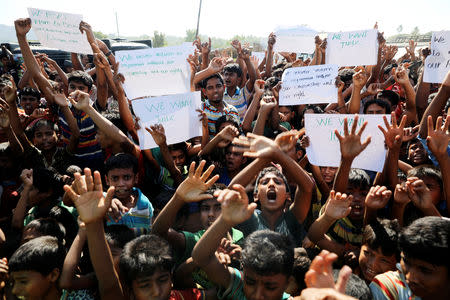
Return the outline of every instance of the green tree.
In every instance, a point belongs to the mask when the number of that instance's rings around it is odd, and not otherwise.
[[[186,32],[185,42],[193,42],[195,40],[196,36],[196,30],[194,29],[187,29]]]
[[[157,31],[154,31],[153,42],[153,47],[157,48],[160,47],[164,47],[166,44],[165,38],[165,34]]]
[[[95,37],[99,39],[107,39],[108,37],[108,35],[103,33],[100,31],[95,31],[93,32]]]
[[[419,33],[420,32],[418,27],[416,27],[418,26],[414,27],[413,31],[410,33],[413,35],[418,35]]]

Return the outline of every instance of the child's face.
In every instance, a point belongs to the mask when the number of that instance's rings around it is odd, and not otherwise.
[[[423,177],[422,179],[425,184],[430,191],[433,204],[436,205],[441,201],[442,193],[441,188],[439,183],[435,178],[431,177]]]
[[[359,264],[362,274],[364,278],[367,282],[371,282],[376,275],[384,273],[388,271],[392,271],[396,270],[396,265],[397,261],[395,255],[386,256],[382,253],[381,248],[375,250],[371,248],[366,244],[362,245],[359,257]]]
[[[262,299],[267,300],[280,300],[285,290],[289,283],[288,276],[281,274],[268,275],[264,276],[259,274],[248,268],[244,268],[243,272],[244,280],[244,288],[243,286],[244,293],[247,299],[252,300],[258,300]]]
[[[279,112],[284,116],[284,120],[281,121],[283,121],[290,122],[292,119],[294,115],[293,111],[289,108],[285,106],[280,106],[279,108]]]
[[[443,299],[442,296],[449,293],[450,282],[450,278],[447,267],[435,265],[420,259],[405,257],[402,252],[402,257],[400,262],[402,270],[405,276],[407,283],[414,295],[422,298],[426,297],[430,299]]]
[[[126,199],[131,195],[132,189],[137,183],[137,174],[134,174],[132,167],[127,169],[113,169],[108,172],[106,179],[108,186],[115,186],[115,195],[119,200]]]
[[[409,146],[408,153],[408,158],[413,164],[417,165],[425,163],[427,159],[426,151],[423,146],[421,142],[417,141],[418,142],[413,143]]]
[[[37,128],[36,129],[34,133],[33,144],[40,150],[44,151],[52,149],[56,146],[58,139],[56,132],[51,127],[47,126],[41,126]]]
[[[69,94],[73,92],[78,90],[87,93],[89,93],[89,87],[81,82],[73,80],[69,82],[68,91]]]
[[[203,228],[204,229],[206,229],[210,227],[213,222],[217,219],[221,212],[221,205],[217,200],[217,198],[212,198],[214,199],[205,200],[200,203],[200,221]]]
[[[24,110],[27,115],[31,115],[35,109],[39,107],[39,98],[38,100],[35,96],[29,95],[22,95],[20,100],[20,104]]]
[[[171,150],[170,153],[175,164],[177,168],[181,171],[183,170],[183,166],[185,165],[186,161],[186,157],[185,153],[181,150]]]
[[[357,187],[351,185],[346,189],[346,194],[349,195],[353,196],[353,199],[351,205],[351,209],[350,213],[348,217],[353,220],[361,220],[364,218],[365,204],[365,199],[368,193],[368,189]]]
[[[172,287],[171,275],[169,271],[156,270],[153,275],[149,276],[140,277],[132,281],[132,291],[134,295],[134,300],[165,300],[169,299]]]
[[[276,211],[283,210],[284,204],[286,200],[287,194],[286,187],[283,179],[273,172],[269,172],[263,176],[260,180],[258,184],[258,192],[254,200],[259,200],[263,209],[270,211]]]
[[[36,271],[22,271],[12,272],[11,275],[14,283],[13,285],[12,292],[16,297],[20,297],[23,299],[43,299],[48,296],[52,289],[56,289],[55,283],[59,276],[59,271],[56,269],[46,276]]]
[[[227,170],[231,172],[236,172],[241,170],[242,165],[246,162],[246,158],[244,157],[242,152],[238,152],[236,147],[232,146],[231,146],[227,148],[225,157]]]
[[[335,176],[336,173],[338,168],[336,167],[330,167],[326,166],[328,167],[320,167],[321,174],[324,180],[327,184],[333,183]]]

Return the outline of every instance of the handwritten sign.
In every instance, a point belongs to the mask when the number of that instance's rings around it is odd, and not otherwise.
[[[338,167],[340,164],[340,146],[339,141],[334,132],[336,128],[342,137],[344,135],[343,131],[344,125],[344,118],[347,117],[350,131],[354,120],[354,115],[334,114],[305,114],[305,128],[310,140],[310,146],[305,149],[309,160],[313,165]],[[380,125],[385,128],[384,122],[381,115],[359,115],[357,127],[357,132],[364,122],[368,121],[367,126],[362,135],[361,141],[364,142],[369,135],[371,136],[371,141],[367,148],[357,156],[353,162],[352,167],[381,172],[383,168],[385,159],[386,151],[384,144],[384,136],[377,126]],[[386,116],[390,123],[390,114]]]
[[[191,46],[181,46],[154,48],[138,50],[116,51],[116,59],[119,63],[119,72],[125,75],[124,89],[129,99],[135,99],[141,97],[185,93],[190,91],[190,68],[186,60],[189,54],[193,54],[194,48],[191,44]]]
[[[86,36],[80,32],[79,27],[80,23],[82,20],[82,15],[65,13],[45,10],[32,8],[28,8],[29,15],[31,20],[31,24],[34,31],[40,42],[44,46],[54,48],[69,52],[88,54],[92,54],[93,53],[90,45],[87,40]]]
[[[141,129],[137,131],[141,149],[149,149],[158,147],[149,133],[144,128],[156,124],[163,124],[167,140],[167,144],[171,144],[181,142],[194,137],[202,135],[201,124],[196,109],[201,109],[201,99],[200,92],[188,93],[149,98],[140,99],[132,101],[133,110],[138,118],[139,116]]]
[[[275,31],[276,37],[277,35],[277,40],[274,46],[274,52],[285,52],[306,53],[310,54],[314,52],[315,48],[315,36],[317,35],[317,31],[308,28],[303,26],[297,26],[299,27],[287,28],[281,28]]]
[[[427,57],[425,61],[424,76],[424,82],[433,83],[442,83],[446,75],[450,70],[450,31],[441,31],[439,32],[433,32],[431,42],[431,54]]]
[[[314,66],[289,68],[285,70],[282,76],[282,87],[279,94],[279,101],[280,105],[291,105],[317,103],[332,103],[337,102],[337,88],[335,85],[335,79],[338,75],[338,65],[318,65]]]
[[[369,30],[328,33],[326,53],[326,63],[332,64],[336,64],[340,66],[376,65],[377,61],[378,49],[377,30],[373,29]]]

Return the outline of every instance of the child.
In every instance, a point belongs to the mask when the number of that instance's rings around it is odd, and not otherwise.
[[[100,173],[96,171],[93,178],[90,169],[85,169],[85,177],[81,178],[80,174],[75,174],[76,180],[92,183],[87,185],[86,191],[80,195],[76,194],[70,186],[65,186],[66,192],[75,204],[79,212],[81,221],[85,223],[87,236],[91,259],[98,281],[99,288],[102,299],[158,299],[167,300],[190,299],[204,299],[205,295],[202,291],[195,289],[184,291],[171,291],[172,282],[171,271],[173,262],[169,245],[166,241],[155,235],[145,235],[137,238],[126,245],[120,259],[119,266],[124,282],[124,291],[113,265],[113,261],[110,250],[106,241],[102,222],[114,195],[114,187],[109,188],[106,196],[103,194]]]
[[[445,218],[435,217],[425,217],[415,221],[402,232],[399,236],[398,244],[401,252],[401,261],[397,271],[392,271],[376,276],[370,286],[374,299],[397,299],[401,300],[412,299],[421,299],[425,300],[432,299],[450,299],[450,260],[448,255],[450,248],[450,220]]]
[[[117,220],[109,219],[106,225],[119,224],[123,224],[134,230],[137,235],[143,234],[149,231],[151,227],[151,220],[153,216],[153,207],[148,198],[141,192],[139,188],[135,187],[138,181],[138,177],[137,173],[138,169],[138,163],[136,158],[130,154],[119,153],[111,157],[106,161],[105,166],[106,182],[108,186],[115,188],[114,201],[119,201],[120,205],[127,211]]]
[[[58,282],[65,255],[65,248],[55,237],[45,236],[34,239],[24,244],[17,249],[9,261],[9,270],[13,283],[12,293],[17,297],[27,299],[34,299],[57,300],[61,298],[62,292],[58,286]]]
[[[243,222],[251,217],[256,207],[256,203],[249,204],[244,188],[240,185],[234,185],[232,189],[223,190],[218,195],[218,200],[222,205],[222,214],[205,233],[194,248],[192,255],[194,262],[200,266],[206,273],[209,279],[219,286],[218,296],[222,299],[288,299],[290,295],[283,293],[288,286],[294,260],[294,247],[292,242],[287,236],[268,230],[254,232],[246,238],[242,254],[242,260],[243,272],[221,264],[216,256],[215,251],[219,245],[222,237],[234,226]]]

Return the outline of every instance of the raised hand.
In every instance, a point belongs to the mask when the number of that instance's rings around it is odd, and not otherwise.
[[[107,215],[112,218],[115,222],[118,222],[122,217],[122,215],[129,211],[129,208],[122,204],[122,202],[118,199],[113,197],[110,208],[109,207]]]
[[[393,193],[384,186],[380,186],[378,185],[376,186],[372,186],[369,191],[366,197],[365,202],[366,207],[370,208],[374,210],[378,210],[384,208],[387,204],[392,194]]]
[[[351,209],[352,196],[348,196],[345,194],[337,193],[336,194],[334,190],[330,190],[330,194],[325,206],[324,214],[330,218],[337,220],[346,217],[350,213]]]
[[[182,199],[185,203],[192,202],[197,202],[203,200],[212,199],[214,196],[204,193],[219,179],[219,174],[214,176],[208,180],[211,174],[214,169],[214,165],[210,165],[207,170],[203,173],[203,169],[207,161],[202,160],[196,170],[195,166],[196,166],[195,162],[192,162],[189,169],[189,174],[187,178],[179,185],[176,191],[176,195]]]
[[[402,142],[408,142],[413,139],[417,137],[419,133],[419,129],[420,125],[416,125],[418,126],[412,127],[404,128],[403,136],[402,138]]]
[[[238,184],[234,184],[231,189],[227,189],[219,191],[215,195],[218,201],[221,205],[222,217],[224,221],[232,227],[245,221],[250,218],[256,208],[256,203],[249,204],[249,201],[244,187]]]
[[[115,191],[114,187],[110,187],[107,192],[106,196],[103,195],[103,191],[100,172],[96,171],[94,172],[93,177],[90,169],[86,168],[84,171],[84,180],[79,173],[75,173],[75,179],[83,180],[84,182],[85,189],[80,189],[77,194],[71,186],[65,185],[64,188],[65,192],[75,205],[80,217],[81,221],[86,224],[97,222],[103,220],[110,206]]]
[[[31,187],[33,184],[33,170],[31,169],[23,169],[21,173],[20,178],[23,183],[25,187]]]
[[[406,50],[411,56],[413,59],[415,56],[415,49],[417,45],[417,42],[414,42],[414,40],[409,40],[409,48],[407,45],[405,48]]]
[[[281,133],[275,138],[275,143],[279,146],[282,151],[286,153],[290,151],[291,149],[295,147],[297,141],[301,133],[299,131],[295,130],[292,130]]]
[[[377,94],[383,90],[380,88],[381,84],[379,83],[373,83],[369,84],[369,85],[367,89],[367,93],[368,93],[373,96],[377,95]]]
[[[353,85],[355,88],[362,89],[366,83],[368,79],[368,78],[367,74],[363,68],[360,68],[353,76]]]
[[[401,183],[403,184],[397,184],[394,193],[394,204],[396,204],[402,206],[403,206],[409,203],[411,200],[408,195],[408,193],[407,188],[405,183]]]
[[[4,87],[3,91],[5,95],[5,99],[8,104],[16,104],[17,96],[17,88],[13,79],[11,75],[9,78],[10,82]]]
[[[87,39],[90,44],[94,43],[96,46],[96,40],[91,27],[87,22],[81,21],[79,27],[80,32],[82,33],[86,33]]]
[[[156,124],[152,126],[149,127],[151,128],[146,127],[145,129],[151,134],[155,142],[158,146],[165,145],[166,143],[166,137],[164,128],[162,124]]]
[[[109,63],[106,57],[103,53],[99,52],[101,53],[95,53],[94,55],[94,59],[93,61],[95,65],[96,66],[102,69],[110,68],[109,67]]]
[[[6,102],[6,101],[0,98],[0,127],[3,128],[8,128],[10,125],[9,110],[9,106]]]
[[[26,36],[26,35],[29,31],[31,28],[31,19],[29,18],[23,18],[19,19],[16,19],[14,23],[17,36]]]
[[[436,126],[434,129],[433,123],[432,116],[428,116],[427,123],[428,121],[428,129],[427,144],[432,153],[438,158],[440,157],[444,157],[448,155],[447,150],[450,140],[449,126],[450,124],[450,116],[447,116],[444,125],[442,125],[444,119],[440,116],[438,117],[436,122]]]
[[[239,131],[235,126],[231,125],[227,125],[224,129],[221,130],[218,134],[222,140],[218,145],[218,147],[224,148],[225,147],[231,142],[232,142],[235,137],[239,136]]]
[[[268,37],[268,48],[273,48],[273,47],[276,42],[276,35],[272,32],[271,32]]]
[[[332,264],[338,257],[335,253],[331,253],[323,249],[320,254],[315,257],[311,264],[309,269],[305,275],[305,282],[308,288],[331,288],[336,290],[344,295],[347,282],[352,272],[349,266],[344,266],[339,273],[338,279],[336,283],[334,281]]]
[[[264,96],[260,101],[260,112],[263,113],[268,113],[278,105],[276,98],[273,96]]]
[[[396,82],[401,85],[405,85],[410,84],[409,77],[408,78],[409,70],[402,65],[397,68],[393,68],[392,73],[393,76]]]
[[[264,94],[264,89],[265,81],[261,79],[259,79],[255,81],[254,86],[254,94],[258,96],[259,97]],[[254,96],[254,100],[255,99],[258,97]]]
[[[369,135],[363,143],[361,143],[361,136],[364,130],[367,125],[367,121],[363,123],[363,124],[357,134],[356,130],[359,117],[356,115],[353,122],[352,128],[349,134],[348,127],[348,121],[346,117],[344,120],[344,136],[341,136],[337,130],[335,130],[335,134],[339,141],[340,145],[341,155],[342,159],[353,159],[357,156],[367,147],[371,140],[371,138]]]
[[[242,249],[239,245],[235,244],[232,244],[232,242],[226,238],[222,238],[220,245],[215,254],[221,264],[227,265],[231,264],[232,260],[239,260],[241,255]]]
[[[201,48],[198,50],[200,50],[202,55],[209,55],[209,54],[211,50],[211,38],[209,38],[209,42],[205,42],[201,44]]]
[[[241,43],[237,40],[233,40],[231,43],[231,46],[236,49],[236,50],[239,56],[240,52],[241,54],[242,48]]]
[[[236,152],[243,152],[245,156],[249,157],[253,157],[270,158],[276,151],[280,151],[279,146],[273,141],[263,136],[258,135],[251,133],[247,133],[247,137],[241,136],[233,140],[233,144],[237,145]]]
[[[210,61],[209,68],[216,73],[222,71],[226,64],[226,60],[223,58],[219,57],[215,57]]]
[[[78,90],[73,92],[69,95],[69,100],[76,109],[84,111],[88,109],[90,106],[90,99],[89,94],[86,93]]]
[[[390,149],[396,148],[400,148],[401,147],[404,131],[404,127],[406,123],[407,119],[407,116],[405,114],[402,118],[399,126],[397,126],[397,122],[395,113],[393,111],[391,114],[391,125],[390,126],[385,115],[383,118],[387,130],[386,130],[380,125],[378,125],[378,127],[382,132],[385,138],[385,142],[387,147]]]
[[[68,101],[63,92],[63,91],[56,92],[49,87],[47,87],[47,91],[49,94],[53,94],[54,99],[55,103],[62,107],[68,107],[69,102]]]
[[[426,185],[423,180],[416,177],[411,177],[407,179],[406,185],[408,196],[416,207],[422,210],[427,210],[433,207],[434,205],[432,201],[432,197],[430,189]]]

